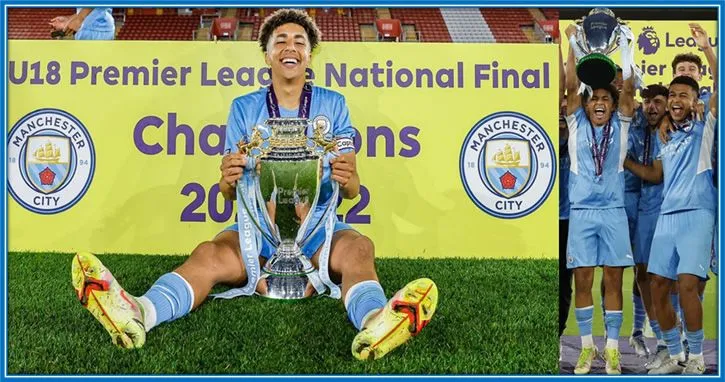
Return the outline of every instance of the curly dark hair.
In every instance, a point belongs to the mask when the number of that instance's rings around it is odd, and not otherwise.
[[[675,74],[677,65],[682,62],[691,62],[697,64],[698,70],[702,70],[702,59],[698,55],[691,53],[684,53],[682,54],[677,54],[672,62],[672,66],[673,74]]]
[[[694,92],[696,94],[696,98],[699,98],[699,85],[696,80],[692,79],[691,77],[685,76],[679,76],[674,78],[671,82],[669,86],[671,87],[673,85],[677,84],[681,84],[689,86]]]
[[[610,84],[603,84],[605,85],[592,86],[592,95],[587,91],[581,94],[581,104],[586,105],[590,98],[596,90],[603,89],[607,91],[610,95],[612,99],[614,108],[615,110],[618,106],[619,96],[619,92],[614,85]]]
[[[258,42],[263,52],[267,53],[267,46],[274,30],[280,26],[289,23],[293,23],[303,27],[308,37],[312,51],[316,48],[320,40],[321,33],[314,21],[306,12],[295,9],[280,9],[266,18],[260,29]]]

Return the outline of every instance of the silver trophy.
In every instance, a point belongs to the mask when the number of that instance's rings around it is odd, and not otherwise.
[[[321,218],[314,222],[311,218],[318,204],[321,184],[322,157],[336,148],[336,141],[323,136],[324,126],[316,126],[311,137],[306,136],[310,121],[304,118],[269,118],[263,126],[254,126],[250,142],[239,144],[240,153],[245,153],[253,163],[254,169],[247,183],[237,188],[238,198],[242,202],[237,208],[244,208],[244,216],[249,216],[249,222],[239,222],[254,225],[254,235],[262,238],[255,247],[262,248],[262,240],[274,248],[273,255],[265,264],[259,276],[255,275],[251,260],[245,260],[249,282],[254,283],[259,279],[258,294],[268,298],[290,300],[306,298],[312,295],[314,291],[325,291],[320,276],[307,257],[302,254],[301,249],[313,234],[323,227],[327,217],[335,212],[336,199],[329,203]],[[252,244],[248,229],[240,238],[243,255],[256,257],[259,253],[245,253],[245,246]]]
[[[618,48],[622,49],[622,54],[633,55],[632,36],[631,31],[621,19],[615,17],[614,13],[609,8],[593,8],[588,15],[576,21],[575,46],[572,47],[577,57],[577,75],[581,82],[590,86],[599,86],[611,83],[617,74],[617,67],[610,57]],[[626,41],[626,46],[621,46],[621,41]]]

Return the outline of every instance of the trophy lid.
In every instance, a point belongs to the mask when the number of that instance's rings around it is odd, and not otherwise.
[[[615,14],[609,8],[605,8],[601,7],[603,8],[593,8],[588,14],[588,16],[595,14],[603,13],[613,18],[616,18]]]

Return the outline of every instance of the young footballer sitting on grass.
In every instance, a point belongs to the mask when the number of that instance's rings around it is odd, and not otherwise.
[[[246,268],[241,256],[239,233],[235,224],[221,232],[211,241],[200,244],[183,264],[174,271],[161,276],[141,298],[128,295],[96,257],[88,253],[77,253],[72,264],[73,284],[82,303],[104,326],[116,344],[126,348],[137,348],[143,346],[148,331],[159,324],[181,318],[202,303],[216,284],[243,286],[247,280]],[[344,97],[338,93],[306,83],[306,70],[310,62],[312,50],[319,44],[320,32],[310,17],[302,11],[282,9],[267,18],[261,28],[259,42],[272,75],[272,85],[237,98],[232,103],[227,128],[226,155],[222,158],[220,188],[226,199],[235,199],[236,183],[255,170],[246,156],[237,152],[237,143],[250,139],[252,127],[271,117],[295,117],[308,118],[312,115],[324,115],[330,122],[332,135],[352,140],[354,132]],[[335,221],[328,266],[334,283],[341,283],[341,296],[351,322],[359,331],[352,343],[352,353],[355,358],[364,360],[380,358],[420,332],[432,318],[437,306],[438,293],[436,285],[429,279],[423,278],[410,282],[387,301],[375,271],[373,242],[342,222]],[[331,182],[338,182],[344,198],[352,199],[359,194],[360,182],[357,172],[355,153],[351,144],[339,152],[323,169],[318,208],[314,211],[309,228],[314,227],[328,204],[337,202],[331,198]],[[326,232],[320,229],[301,249],[317,268]],[[273,248],[266,243],[259,251],[259,263],[264,263],[272,254]]]

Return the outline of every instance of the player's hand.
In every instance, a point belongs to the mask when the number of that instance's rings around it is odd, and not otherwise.
[[[698,100],[693,109],[691,118],[694,120],[698,121],[702,121],[704,120],[705,110],[705,105],[703,101],[702,100]]]
[[[574,35],[575,34],[577,29],[575,25],[573,24],[571,24],[566,28],[565,32],[567,39]]]
[[[355,165],[353,161],[350,157],[355,153],[349,153],[347,154],[341,154],[337,157],[330,160],[331,168],[332,169],[331,178],[339,183],[343,187],[345,187],[352,177],[355,170]]]
[[[675,131],[674,126],[670,120],[666,115],[660,123],[658,131],[658,135],[661,142],[665,145],[670,139],[669,134]]]
[[[82,24],[83,20],[82,18],[76,15],[76,16],[71,17],[67,24],[65,32],[66,31],[67,32],[70,30],[74,31],[72,32],[77,32],[80,28]]]
[[[697,23],[690,23],[689,26],[692,35],[698,47],[703,50],[710,46],[707,34],[705,30]]]
[[[54,30],[59,31],[65,31],[67,27],[70,16],[58,16],[50,20],[49,24]]]
[[[242,177],[244,167],[247,163],[247,157],[245,154],[237,153],[231,153],[223,156],[220,169],[223,180],[232,187],[236,187],[236,182]]]

